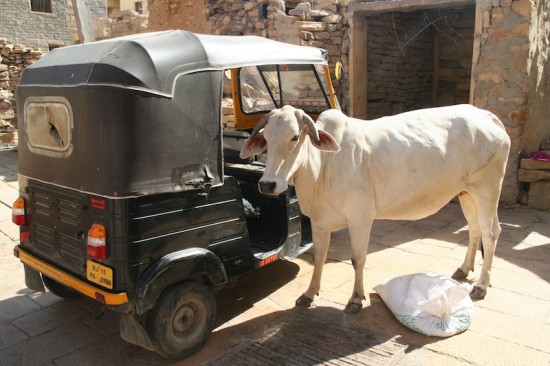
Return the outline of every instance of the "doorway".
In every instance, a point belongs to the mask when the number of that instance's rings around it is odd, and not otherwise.
[[[474,3],[466,5],[462,2],[459,6],[439,8],[435,0],[426,8],[403,8],[400,1],[396,1],[395,7],[373,12],[364,11],[354,15],[354,28],[352,32],[352,49],[350,57],[350,79],[355,85],[350,86],[350,99],[353,115],[360,118],[372,119],[417,109],[465,103],[469,103],[474,42],[476,8]]]

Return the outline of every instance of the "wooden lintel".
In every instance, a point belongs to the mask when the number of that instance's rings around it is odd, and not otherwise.
[[[413,11],[422,9],[433,8],[458,7],[461,6],[474,5],[476,0],[407,0],[379,1],[369,2],[360,0],[350,4],[348,11],[355,13],[379,13],[391,11]]]

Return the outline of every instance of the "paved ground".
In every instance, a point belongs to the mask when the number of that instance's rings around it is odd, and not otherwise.
[[[341,311],[351,293],[353,273],[349,258],[349,239],[346,231],[334,235],[322,282],[322,290],[315,307],[305,310],[294,309],[294,300],[306,289],[312,270],[311,255],[307,253],[295,260],[276,263],[242,279],[233,290],[224,290],[218,293],[218,325],[204,348],[191,358],[177,362],[169,362],[152,353],[126,343],[118,337],[118,315],[107,310],[101,317],[101,308],[89,299],[62,300],[49,293],[36,293],[25,288],[22,264],[13,256],[12,249],[18,238],[18,230],[11,222],[11,205],[17,196],[16,168],[17,152],[3,148],[0,156],[0,365],[185,365],[220,364],[220,357],[239,347],[285,328],[289,319],[295,319],[295,315],[320,318],[332,325],[379,334],[375,339],[394,340],[408,347],[396,365],[550,365],[550,213],[526,208],[502,208],[499,214],[503,229],[492,271],[492,286],[485,300],[476,302],[476,315],[469,330],[459,335],[446,339],[423,336],[408,330],[397,322],[371,288],[383,281],[402,274],[429,271],[450,275],[461,262],[466,252],[467,229],[458,204],[451,203],[433,217],[416,222],[380,221],[375,224],[365,271],[365,289],[371,293],[364,309],[355,316],[346,315]],[[349,356],[366,350],[354,348],[348,351]],[[479,274],[479,262],[471,279]],[[325,360],[337,364],[339,359]]]

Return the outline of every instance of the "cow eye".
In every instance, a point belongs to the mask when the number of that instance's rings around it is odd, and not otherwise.
[[[291,140],[292,141],[298,141],[299,137],[299,135],[297,134],[293,136]]]

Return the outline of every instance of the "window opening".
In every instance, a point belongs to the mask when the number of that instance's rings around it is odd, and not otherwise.
[[[60,157],[67,156],[71,153],[72,147],[72,112],[69,104],[66,99],[58,97],[29,97],[25,104],[25,128],[29,146],[31,151],[41,155]]]
[[[31,11],[35,12],[52,13],[52,5],[51,0],[31,0]]]
[[[267,111],[287,105],[302,109],[308,113],[317,114],[329,108],[330,104],[326,94],[327,86],[322,82],[323,78],[319,78],[319,73],[324,72],[323,66],[305,65],[268,65],[266,66],[252,66],[241,69],[239,77],[239,83],[241,99],[241,105],[244,113],[251,113]]]

